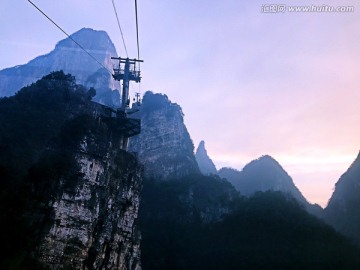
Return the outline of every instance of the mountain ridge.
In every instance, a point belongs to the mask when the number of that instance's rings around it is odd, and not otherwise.
[[[359,209],[360,201],[360,151],[356,158],[343,175],[339,179],[336,183],[334,191],[324,212],[325,220],[341,233],[354,240],[360,245],[360,207]]]
[[[120,98],[115,81],[113,80],[109,71],[112,71],[113,66],[111,60],[112,56],[117,57],[116,49],[109,36],[105,31],[99,31],[88,28],[83,28],[71,35],[88,53],[83,50],[69,38],[64,39],[58,42],[53,50],[47,53],[37,57],[25,64],[0,70],[0,96],[9,96],[13,95],[23,87],[36,81],[51,72],[62,70],[66,73],[69,73],[76,77],[76,82],[87,87],[94,87],[97,91],[97,95],[94,100],[104,104],[119,106]],[[102,64],[102,66],[89,56],[88,52]]]
[[[322,208],[316,204],[310,204],[297,187],[290,176],[274,158],[269,155],[264,155],[250,162],[240,171],[229,168],[223,168],[218,171],[219,176],[224,178],[234,185],[237,190],[243,195],[247,196],[251,196],[259,191],[264,192],[271,190],[274,191],[280,191],[293,197],[311,213],[320,217],[322,216]]]

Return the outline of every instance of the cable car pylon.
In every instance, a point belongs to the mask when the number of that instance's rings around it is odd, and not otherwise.
[[[113,78],[118,81],[122,81],[123,83],[121,98],[121,109],[125,114],[127,109],[129,109],[130,102],[129,95],[129,90],[130,80],[140,84],[141,79],[141,75],[139,65],[138,63],[143,62],[143,60],[125,58],[117,57],[110,57],[114,60],[118,60],[118,65],[114,66],[114,71]]]
[[[114,66],[112,77],[121,83],[122,80],[121,106],[116,112],[117,119],[123,123],[126,131],[122,137],[122,142],[121,148],[127,151],[128,147],[128,141],[129,137],[136,135],[140,133],[140,119],[130,118],[129,115],[137,111],[140,106],[140,100],[139,98],[140,94],[136,94],[136,100],[135,105],[131,110],[130,107],[129,88],[131,80],[139,84],[141,80],[140,67],[140,63],[144,61],[140,59],[138,22],[137,1],[135,0],[136,29],[137,45],[137,53],[138,59],[129,59],[126,46],[118,15],[117,14],[116,8],[114,0],[112,2],[118,25],[126,54],[127,58],[117,57],[111,57],[112,60],[118,61]]]
[[[130,80],[140,84],[141,76],[139,67],[139,63],[144,61],[143,60],[133,59],[117,57],[111,57],[111,59],[119,61],[114,67],[114,72],[112,75],[115,80],[122,82],[121,104],[120,108],[116,110],[116,116],[118,123],[122,125],[124,130],[121,140],[121,149],[127,151],[129,138],[140,133],[141,127],[140,119],[134,118],[128,116],[136,111],[130,109],[130,103],[129,92]],[[136,104],[139,108],[139,101],[138,96]]]

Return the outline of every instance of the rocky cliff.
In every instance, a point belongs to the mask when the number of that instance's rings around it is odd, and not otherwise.
[[[343,174],[335,185],[335,189],[324,212],[325,212],[325,220],[339,231],[353,240],[360,244],[360,207],[359,209],[360,201],[360,153],[347,171]]]
[[[97,91],[96,100],[104,104],[109,104],[119,105],[119,95],[118,91],[111,91],[118,88],[108,70],[112,72],[113,64],[111,58],[112,56],[116,57],[117,53],[113,43],[106,32],[93,30],[88,28],[83,28],[70,36],[80,44],[80,45],[103,65],[108,69],[107,71],[95,61],[76,44],[69,38],[60,41],[50,53],[37,57],[26,64],[5,69],[0,71],[0,96],[10,96],[14,94],[23,87],[34,82],[53,71],[57,71],[62,70],[75,76],[77,83],[90,87],[94,87]]]
[[[177,178],[194,173],[200,173],[197,163],[194,156],[194,147],[191,139],[183,120],[183,114],[180,106],[170,101],[166,95],[159,94],[155,94],[151,92],[146,92],[144,96],[140,112],[137,113],[137,117],[141,117],[141,134],[131,138],[129,147],[130,151],[137,152],[139,159],[144,165],[144,174],[146,178],[164,179]]]
[[[79,168],[80,177],[66,189],[63,184],[70,179],[61,179],[59,192],[51,202],[53,214],[49,224],[50,228],[41,241],[39,249],[39,260],[45,266],[51,269],[140,269],[140,235],[136,228],[136,220],[138,215],[141,172],[141,168],[138,164],[136,158],[129,154],[120,150],[118,139],[114,138],[107,140],[99,140],[99,134],[91,132],[84,137],[76,154],[76,161]],[[110,137],[105,132],[104,137]],[[97,128],[101,129],[101,124]]]
[[[200,170],[202,174],[206,175],[217,174],[217,171],[215,165],[208,155],[207,152],[207,150],[205,148],[205,142],[203,141],[201,141],[196,151],[195,157]]]
[[[142,167],[134,155],[120,150],[122,139],[121,133],[113,129],[107,116],[105,108],[90,101],[89,91],[82,86],[76,85],[73,77],[60,72],[55,72],[20,91],[13,97],[0,99],[0,123],[2,127],[0,134],[0,172],[2,176],[2,192],[0,198],[1,226],[7,233],[0,236],[3,243],[11,243],[1,257],[0,265],[2,269],[140,269],[140,236],[137,226]],[[117,118],[110,119],[117,122]]]

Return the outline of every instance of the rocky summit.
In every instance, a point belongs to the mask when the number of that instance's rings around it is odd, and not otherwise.
[[[136,115],[141,118],[141,133],[131,138],[129,149],[138,154],[139,160],[144,164],[144,176],[148,178],[163,179],[179,178],[194,173],[200,173],[197,163],[194,156],[194,146],[183,120],[184,115],[179,105],[170,101],[166,95],[156,94],[149,91],[145,93],[140,111]]]
[[[203,141],[201,141],[196,151],[195,157],[198,164],[200,170],[202,174],[206,175],[217,174],[217,171],[215,165],[208,155],[207,152],[207,150],[205,148],[205,142]]]
[[[93,87],[97,90],[97,94],[94,100],[104,104],[119,106],[119,94],[117,90],[118,87],[115,80],[112,79],[110,72],[114,68],[110,57],[116,57],[117,53],[115,47],[107,33],[104,31],[98,31],[88,28],[83,28],[70,36],[77,42],[99,62],[104,66],[102,66],[93,59],[69,38],[59,41],[53,50],[47,54],[37,57],[26,64],[4,69],[0,71],[0,96],[9,96],[13,95],[23,87],[34,82],[53,71],[58,71],[62,70],[75,76],[77,83],[89,87]]]

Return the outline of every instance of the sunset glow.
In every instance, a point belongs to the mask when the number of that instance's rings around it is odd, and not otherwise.
[[[141,93],[149,90],[166,94],[172,102],[179,103],[185,115],[185,123],[196,147],[200,140],[205,140],[208,153],[219,169],[223,166],[230,166],[240,170],[246,164],[264,154],[268,154],[275,158],[289,174],[306,198],[311,202],[325,206],[336,182],[356,157],[360,148],[360,15],[360,1],[350,0],[341,4],[355,8],[350,12],[296,12],[266,13],[263,9],[264,1],[204,1],[158,1],[142,1],[139,11],[141,22],[141,41],[143,82],[140,88]],[[4,26],[0,34],[1,58],[0,69],[26,63],[35,57],[50,52],[58,41],[66,37],[26,1],[7,1],[0,2],[0,23]],[[70,34],[84,27],[107,31],[121,56],[124,51],[110,1],[53,1],[38,0],[33,1]],[[123,3],[119,12],[131,58],[136,55],[133,19],[132,3]],[[333,5],[334,1],[325,0],[320,5]],[[312,1],[307,0],[297,4],[314,5]],[[133,87],[132,92],[139,91],[137,87]]]

